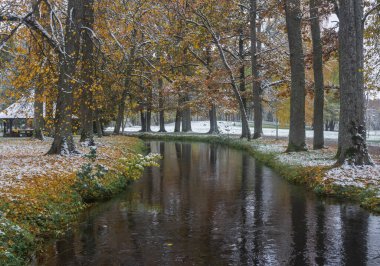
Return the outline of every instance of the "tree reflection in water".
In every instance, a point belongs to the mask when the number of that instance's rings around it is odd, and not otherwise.
[[[203,265],[364,265],[380,265],[380,217],[371,215],[357,206],[349,204],[343,204],[324,199],[319,199],[312,193],[301,187],[290,185],[268,168],[257,162],[246,153],[230,149],[214,144],[159,142],[150,142],[149,146],[152,152],[160,153],[163,157],[159,168],[147,169],[142,179],[135,183],[124,193],[115,199],[92,208],[84,216],[82,221],[75,230],[49,247],[50,251],[39,259],[39,264],[50,265]]]

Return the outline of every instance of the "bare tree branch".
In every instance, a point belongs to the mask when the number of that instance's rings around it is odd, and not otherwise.
[[[364,23],[370,14],[371,15],[374,11],[379,10],[380,10],[380,3],[378,4],[373,7],[367,12],[365,13],[362,19],[362,23]]]

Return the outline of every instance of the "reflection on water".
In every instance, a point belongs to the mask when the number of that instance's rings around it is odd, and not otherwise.
[[[143,178],[132,186],[127,192],[115,199],[90,210],[76,230],[51,246],[45,257],[40,259],[40,264],[48,265],[229,265],[380,265],[380,217],[373,216],[356,206],[348,204],[340,204],[318,199],[311,193],[307,192],[301,187],[290,185],[269,169],[242,152],[211,144],[201,144],[152,142],[148,144],[152,151],[164,155],[160,168],[147,169]]]

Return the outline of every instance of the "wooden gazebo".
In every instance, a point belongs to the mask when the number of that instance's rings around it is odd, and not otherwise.
[[[33,134],[34,103],[29,101],[29,99],[23,98],[18,101],[14,103],[0,113],[0,120],[3,125],[3,137],[15,137],[32,136]]]

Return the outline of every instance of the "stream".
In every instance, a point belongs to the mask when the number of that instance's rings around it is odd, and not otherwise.
[[[39,260],[38,265],[239,265],[380,265],[380,216],[372,215],[357,205],[318,197],[313,193],[300,186],[291,185],[269,168],[258,162],[246,153],[215,144],[152,141],[146,143],[152,152],[159,153],[163,156],[159,167],[148,168],[141,179],[129,187],[124,193],[109,201],[99,204],[85,212],[79,224],[62,238],[58,239],[48,246],[47,251]]]

